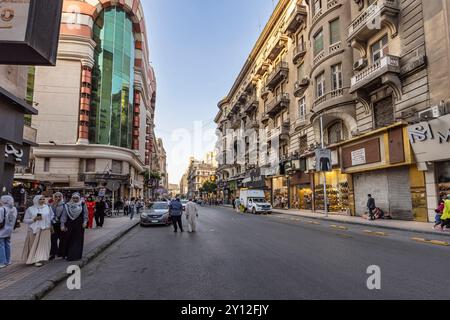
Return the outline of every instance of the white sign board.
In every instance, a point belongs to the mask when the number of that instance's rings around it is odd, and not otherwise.
[[[351,151],[352,166],[354,166],[363,165],[367,163],[366,156],[366,149],[364,148],[356,150],[352,152]]]
[[[0,0],[0,41],[24,42],[26,35],[28,20],[30,5],[30,0]]]

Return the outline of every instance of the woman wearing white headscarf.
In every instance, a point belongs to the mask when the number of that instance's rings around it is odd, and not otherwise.
[[[81,201],[81,197],[79,193],[73,194],[70,202],[66,204],[66,209],[61,218],[61,230],[66,233],[65,236],[65,251],[64,255],[68,261],[78,261],[82,259],[84,243],[84,234],[88,221],[88,210],[85,204]]]
[[[17,215],[17,211],[14,205],[14,199],[10,196],[6,195],[1,197],[0,202],[1,207],[0,208],[0,269],[1,269],[11,264],[11,243],[10,239],[16,223]]]
[[[43,263],[49,260],[51,247],[51,233],[52,221],[54,217],[54,214],[51,208],[46,204],[44,196],[38,195],[33,200],[34,205],[26,210],[24,219],[24,223],[28,225],[28,231],[22,255],[22,259],[29,265],[33,264],[37,267],[41,267]]]

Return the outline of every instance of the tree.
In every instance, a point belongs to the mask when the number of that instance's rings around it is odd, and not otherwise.
[[[215,182],[209,181],[205,181],[202,186],[201,191],[202,192],[209,194],[216,194],[217,192],[217,185]]]

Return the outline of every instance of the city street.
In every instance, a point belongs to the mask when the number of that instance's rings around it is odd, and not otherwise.
[[[415,299],[450,299],[450,281],[447,276],[450,259],[450,247],[440,246],[412,241],[418,234],[357,226],[315,221],[284,215],[255,216],[247,214],[240,215],[227,208],[205,207],[200,210],[198,234],[174,233],[172,227],[136,228],[110,247],[82,270],[82,290],[69,292],[64,282],[47,295],[44,299],[153,299],[157,300],[174,299],[256,299]],[[366,285],[368,277],[367,268],[373,264],[381,268],[381,290],[369,290]],[[443,240],[436,236],[432,236],[432,240]],[[374,234],[367,231],[385,233]]]

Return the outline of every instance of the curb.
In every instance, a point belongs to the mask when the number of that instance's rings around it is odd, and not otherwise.
[[[316,220],[326,221],[334,223],[348,224],[376,228],[401,231],[407,232],[411,232],[423,234],[437,235],[446,237],[450,237],[450,233],[444,233],[433,231],[422,230],[413,228],[404,228],[393,226],[385,226],[373,225],[360,222],[356,221],[342,221],[337,219],[320,217],[309,216],[305,216],[300,214],[291,213],[288,211],[279,211],[275,210],[271,212],[274,214],[281,214],[299,217]],[[230,208],[225,205],[221,207]]]
[[[133,229],[139,225],[139,221],[135,221],[137,222],[128,226],[100,245],[94,249],[89,252],[82,260],[73,264],[82,268],[117,241],[124,236]],[[44,283],[38,287],[35,291],[28,296],[22,300],[38,300],[42,299],[45,295],[55,288],[58,284],[65,280],[69,276],[66,272],[61,272],[52,277]]]

